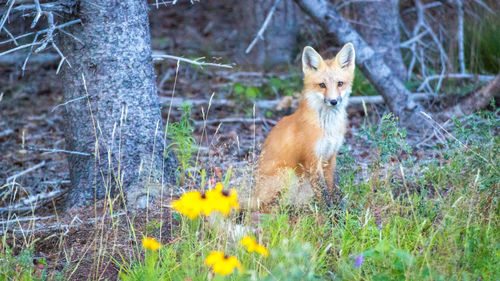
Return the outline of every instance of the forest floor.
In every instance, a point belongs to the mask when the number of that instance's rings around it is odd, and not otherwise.
[[[61,97],[59,93],[40,90],[37,95],[30,95],[25,87],[13,86],[0,102],[1,117],[0,148],[2,152],[0,175],[2,202],[0,208],[2,220],[4,271],[10,267],[15,273],[56,279],[87,280],[115,280],[120,270],[134,276],[141,267],[143,256],[139,241],[143,235],[156,237],[165,245],[182,248],[191,243],[212,243],[214,238],[194,238],[184,229],[188,226],[210,232],[205,225],[192,225],[169,211],[170,198],[177,198],[183,190],[200,189],[200,170],[206,171],[207,182],[223,181],[230,174],[229,185],[238,189],[243,197],[250,183],[253,165],[264,137],[280,117],[293,111],[285,94],[266,99],[285,101],[282,110],[253,108],[254,96],[246,89],[255,89],[257,96],[265,96],[266,84],[280,77],[291,77],[290,73],[269,73],[225,71],[217,69],[204,70],[181,64],[177,77],[174,106],[170,106],[176,62],[168,63],[166,73],[172,77],[160,92],[164,121],[175,122],[182,120],[183,110],[178,107],[182,100],[202,103],[189,109],[189,126],[182,128],[189,133],[192,128],[194,140],[187,140],[189,148],[186,168],[187,180],[181,188],[144,212],[132,216],[116,204],[103,201],[88,209],[66,215],[61,208],[69,183],[68,169],[64,149]],[[490,233],[489,237],[474,237],[477,249],[471,252],[482,259],[492,258],[492,262],[461,269],[460,276],[474,276],[488,280],[498,273],[493,270],[498,262],[498,230],[490,230],[498,225],[498,175],[499,123],[498,112],[472,116],[444,124],[442,128],[435,126],[424,135],[398,129],[395,120],[384,114],[385,106],[368,104],[365,111],[357,105],[349,109],[349,128],[338,161],[339,185],[345,196],[344,214],[334,229],[342,227],[344,232],[349,223],[359,224],[356,231],[385,232],[389,226],[403,231],[406,224],[393,218],[408,219],[407,225],[417,227],[417,222],[434,231],[413,229],[411,234],[420,236],[421,242],[396,244],[382,251],[387,257],[380,257],[369,251],[388,246],[379,241],[373,241],[365,237],[361,244],[349,246],[347,256],[338,251],[348,237],[327,238],[332,230],[320,215],[311,211],[295,214],[286,211],[276,215],[280,222],[288,222],[290,234],[262,239],[277,248],[282,247],[276,240],[298,239],[301,243],[318,245],[318,249],[308,254],[322,261],[310,267],[322,279],[341,277],[355,279],[366,274],[376,276],[395,270],[404,276],[433,278],[451,276],[458,263],[442,268],[419,261],[419,253],[427,249],[418,243],[433,243],[432,235],[443,232],[442,219],[454,212],[459,201],[464,201],[462,208],[474,208],[478,214],[459,214],[468,224],[477,215],[478,228]],[[371,256],[371,264],[363,271],[359,271],[352,260],[354,254]],[[466,248],[456,248],[454,264],[471,255]],[[329,258],[319,254],[332,242],[341,243]],[[199,276],[199,270],[191,269],[168,276]],[[276,231],[286,226],[266,222],[260,228]],[[464,226],[452,237],[459,239],[468,233],[468,228]],[[308,231],[325,232],[312,239],[307,236]],[[448,250],[437,245],[429,255]],[[388,261],[394,264],[378,270],[372,269]],[[179,254],[175,259],[180,264],[187,258]],[[401,262],[418,269],[399,268]],[[254,269],[261,273],[273,269],[263,267]],[[476,194],[467,200],[462,198],[469,192]],[[232,239],[228,233],[224,245]],[[234,101],[229,104],[219,105],[223,101]],[[359,272],[345,273],[348,268]],[[216,244],[222,243],[216,234]],[[283,257],[290,253],[277,253]],[[407,206],[409,198],[414,202]]]
[[[338,184],[344,195],[343,204],[332,214],[319,212],[315,205],[298,212],[286,204],[275,214],[267,216],[257,225],[248,214],[228,217],[227,221],[240,225],[271,250],[268,258],[251,255],[239,249],[236,231],[224,231],[203,219],[189,220],[170,211],[170,199],[179,197],[185,190],[205,188],[199,175],[206,174],[204,182],[226,182],[244,197],[251,185],[253,168],[263,140],[275,123],[283,116],[291,113],[301,84],[298,63],[267,73],[249,69],[200,68],[181,63],[177,72],[177,61],[166,61],[156,65],[163,120],[171,124],[182,120],[184,112],[189,112],[189,122],[170,136],[187,176],[185,184],[143,212],[132,215],[117,202],[100,201],[90,208],[67,214],[61,208],[70,183],[63,131],[63,101],[54,65],[36,66],[22,78],[18,70],[2,69],[0,75],[0,201],[0,230],[2,239],[0,253],[0,279],[19,280],[117,280],[120,271],[124,280],[220,280],[219,276],[212,276],[204,260],[211,250],[220,249],[237,257],[246,269],[244,273],[228,276],[230,280],[500,280],[499,186],[500,180],[500,110],[496,108],[439,125],[422,116],[422,122],[430,122],[432,128],[423,134],[402,130],[381,104],[357,104],[349,107],[349,126],[344,144],[338,156]],[[233,50],[234,34],[214,32],[223,28],[224,20],[197,19],[201,6],[180,16],[166,9],[152,21],[153,38],[172,38],[176,40],[153,39],[154,49],[183,50],[193,57],[209,54],[227,58],[232,54],[210,51],[203,41],[219,42],[213,49]],[[151,271],[149,260],[154,254],[143,250],[140,242],[143,236],[154,237],[164,245]],[[365,80],[358,79],[353,95],[374,94]],[[464,83],[460,87],[465,93],[478,85]],[[184,101],[196,104],[189,110],[179,109]],[[439,103],[427,102],[426,107],[439,111]],[[445,88],[451,94],[456,88]],[[200,27],[200,21],[209,23]]]

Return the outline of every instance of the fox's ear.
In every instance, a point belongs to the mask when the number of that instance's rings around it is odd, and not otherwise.
[[[322,57],[311,47],[310,46],[306,46],[303,51],[302,60],[302,64],[303,70],[304,72],[313,71],[317,70],[323,61]]]
[[[344,45],[344,46],[339,52],[336,57],[336,59],[339,64],[342,68],[349,68],[354,66],[355,64],[355,52],[354,47],[352,43],[348,43]]]

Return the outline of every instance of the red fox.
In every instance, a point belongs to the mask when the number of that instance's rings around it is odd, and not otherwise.
[[[270,132],[263,145],[262,152],[259,158],[256,179],[256,185],[250,203],[250,209],[268,211],[274,202],[286,186],[285,184],[287,171],[291,170],[300,178],[307,180],[312,188],[316,200],[331,206],[335,188],[334,175],[337,153],[344,139],[347,124],[346,115],[346,108],[353,84],[355,65],[355,51],[352,44],[348,42],[335,57],[329,60],[324,60],[313,48],[308,46],[304,48],[302,58],[302,66],[304,74],[304,87],[302,91],[302,99],[296,112],[289,116],[282,118]]]

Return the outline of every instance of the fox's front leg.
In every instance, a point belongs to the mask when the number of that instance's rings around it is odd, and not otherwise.
[[[325,162],[321,160],[314,164],[310,170],[309,178],[311,182],[311,186],[314,192],[315,197],[318,202],[323,202],[327,208],[332,208],[332,199],[325,176],[323,168]]]
[[[335,178],[334,180],[336,165],[336,159],[337,153],[334,153],[328,160],[326,164],[323,168],[324,168],[324,172],[327,189],[329,193],[333,198],[334,196],[336,187],[335,186]]]

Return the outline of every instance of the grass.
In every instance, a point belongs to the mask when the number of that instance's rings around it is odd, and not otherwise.
[[[378,127],[368,130],[376,139],[371,143],[380,154],[374,157],[388,164],[390,159],[397,168],[384,174],[376,170],[382,167],[374,165],[370,169],[371,176],[364,181],[354,181],[359,170],[348,154],[341,159],[341,186],[348,199],[346,208],[333,220],[327,220],[321,212],[311,210],[293,214],[285,205],[278,213],[265,216],[258,226],[258,239],[271,250],[271,255],[267,258],[246,252],[221,226],[215,227],[200,219],[193,221],[181,217],[181,226],[174,232],[179,241],[159,251],[159,259],[154,267],[161,271],[159,280],[207,280],[211,277],[210,269],[204,265],[204,258],[213,250],[221,250],[230,255],[235,255],[246,269],[244,273],[228,275],[225,279],[217,274],[213,280],[470,280],[498,280],[500,276],[500,227],[498,217],[499,158],[500,140],[494,132],[500,124],[494,113],[486,113],[455,121],[455,133],[461,144],[455,141],[446,144],[447,149],[439,148],[444,158],[420,163],[401,162],[397,160],[400,153],[407,149],[403,134],[394,126],[395,120],[389,116],[384,118],[379,128],[386,128],[377,136]],[[123,266],[124,280],[140,280],[145,267],[139,260]],[[400,172],[411,168],[417,172],[405,175]],[[244,225],[251,227],[247,220]]]
[[[314,207],[298,212],[284,205],[275,213],[267,215],[256,225],[244,213],[242,219],[234,215],[227,218],[215,215],[211,220],[199,218],[192,220],[174,213],[179,225],[171,230],[172,240],[158,251],[145,250],[137,247],[130,259],[115,260],[115,265],[119,267],[121,280],[500,280],[500,222],[499,218],[500,148],[498,109],[496,112],[482,112],[453,122],[452,137],[445,143],[438,143],[429,149],[442,156],[429,160],[416,160],[409,151],[405,132],[396,126],[396,120],[390,115],[385,116],[377,127],[365,124],[362,135],[372,148],[370,157],[376,162],[363,170],[347,149],[339,159],[340,186],[346,198],[345,206],[330,214]],[[0,257],[0,280],[47,280],[42,277],[25,277],[21,274],[34,275],[33,266],[29,266],[34,251],[27,249],[14,256],[4,240]],[[211,252],[216,250],[237,257],[245,271],[226,276],[214,275],[204,261]],[[239,236],[231,231],[238,222],[244,227],[257,229],[254,237],[271,251],[269,257],[247,252],[239,243]],[[150,221],[145,234],[153,237],[161,223]],[[138,235],[134,230],[129,235]],[[234,227],[227,227],[229,221]]]

